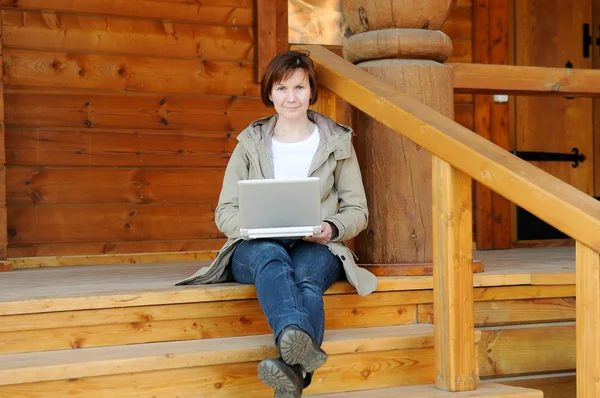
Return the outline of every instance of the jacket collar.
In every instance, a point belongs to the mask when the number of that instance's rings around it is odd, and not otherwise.
[[[309,109],[308,114],[309,119],[315,123],[319,129],[321,140],[320,146],[326,150],[334,153],[337,160],[350,157],[351,153],[351,137],[353,132],[350,127],[342,125],[323,115]],[[251,123],[242,133],[238,135],[238,140],[244,144],[245,148],[251,152],[256,152],[260,147],[265,148],[267,152],[270,152],[270,146],[274,128],[278,119],[278,114],[259,119]]]

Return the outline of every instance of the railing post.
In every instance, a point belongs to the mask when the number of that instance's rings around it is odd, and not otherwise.
[[[577,240],[576,247],[576,360],[577,398],[592,398],[600,397],[600,254]]]
[[[476,370],[474,332],[472,254],[472,193],[471,188],[472,180],[468,175],[456,169],[446,162],[434,156],[432,180],[433,190],[434,312],[434,324],[436,387],[450,391],[461,391],[474,390],[476,386]]]

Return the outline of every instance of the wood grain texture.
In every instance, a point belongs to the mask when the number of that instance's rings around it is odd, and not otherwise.
[[[201,238],[209,239],[223,237],[214,224],[214,207],[209,205],[172,205],[168,206],[132,205],[95,206],[88,205],[79,207],[8,207],[8,226],[9,244],[23,245],[57,243],[78,243],[93,242],[196,239]]]
[[[251,27],[242,27],[195,25],[171,22],[167,20],[155,21],[76,15],[42,11],[2,10],[3,41],[4,47],[67,52],[100,53],[173,58],[195,58],[210,61],[229,61],[252,62],[254,58],[254,35]]]
[[[177,307],[173,309],[177,315],[163,319],[152,317],[151,313],[137,311],[138,315],[128,322],[123,316],[113,324],[107,320],[97,325],[74,325],[74,319],[69,319],[69,326],[44,329],[38,326],[32,329],[15,332],[0,332],[3,343],[0,349],[0,354],[35,352],[70,349],[77,349],[97,347],[111,347],[123,345],[231,337],[250,336],[273,333],[258,303],[254,299],[252,306],[242,306],[248,310],[244,313],[230,314],[226,305],[219,304],[223,309],[221,313],[211,315],[194,311],[181,314]],[[362,308],[359,303],[355,308],[332,308],[326,310],[326,323],[325,327],[328,331],[352,328],[368,328],[414,324],[416,316],[416,305],[372,307]]]
[[[238,97],[182,95],[166,95],[121,93],[109,94],[90,92],[72,92],[8,89],[6,93],[6,122],[9,127],[41,128],[46,129],[63,128],[126,130],[164,130],[182,132],[240,132],[252,121],[273,113],[273,109],[265,107],[259,99],[244,97]]]
[[[315,398],[360,398],[367,396],[377,398],[393,398],[400,397],[423,398],[453,398],[457,397],[464,398],[542,398],[542,392],[532,389],[510,386],[498,383],[484,382],[475,391],[463,392],[458,395],[454,392],[443,391],[438,389],[433,385],[407,386],[391,388],[376,389],[367,391],[358,391],[320,395],[316,395]]]
[[[63,264],[68,266],[77,265],[93,264],[136,263],[136,259],[145,260],[139,262],[160,262],[160,253],[184,253],[209,251],[214,253],[220,249],[225,242],[225,238],[217,239],[196,239],[163,241],[130,241],[121,242],[117,241],[76,244],[53,244],[29,246],[23,246],[15,245],[8,248],[8,258],[17,259],[18,266],[23,268],[55,266]],[[122,260],[123,256],[129,256],[130,260]],[[105,255],[117,257],[104,259]],[[148,260],[151,254],[155,260]],[[84,256],[86,260],[78,260]]]
[[[127,91],[142,92],[192,94],[215,95],[258,96],[260,89],[253,79],[254,65],[250,63],[218,62],[198,60],[170,59],[141,57],[35,51],[13,49],[4,51],[5,87],[38,88],[68,90],[83,90],[120,92]]]
[[[457,4],[451,9],[450,13],[441,30],[453,39],[471,39],[473,36],[473,5],[471,4],[465,6]]]
[[[473,260],[472,241],[472,191],[471,178],[437,157],[433,157],[432,165],[433,209],[433,250],[434,268],[433,272],[434,294],[436,373],[436,385],[439,389],[447,391],[470,391],[476,389],[476,360],[474,338],[473,297],[473,277],[472,266]]]
[[[574,169],[569,162],[531,162],[535,165],[585,193],[592,195],[594,191],[593,134],[593,119],[592,100],[588,98],[569,99],[564,97],[516,97],[516,150],[568,153],[576,146],[588,158]],[[562,68],[566,75],[570,74],[571,69],[565,67],[567,60],[571,62],[574,70],[592,68],[592,58],[584,58],[581,49],[557,50],[567,43],[580,39],[582,31],[571,26],[581,26],[585,23],[591,23],[592,1],[588,0],[570,4],[566,9],[560,1],[535,1],[528,3],[516,2],[516,64],[556,68]],[[547,29],[532,29],[531,23],[550,28],[547,33],[542,33]],[[598,71],[587,71],[599,77]],[[588,80],[586,86],[593,86]]]
[[[250,398],[262,398],[274,391],[256,378],[256,367],[261,357],[251,362],[195,367],[182,367],[175,369],[112,375],[90,378],[79,378],[75,381],[63,380],[1,387],[0,394],[7,394],[12,397],[21,398],[41,393],[47,397],[63,397],[65,393],[80,394],[91,397],[100,397],[103,391],[110,385],[110,391],[117,396],[154,395],[160,394],[183,397],[219,395],[225,397],[243,396]],[[329,360],[314,377],[309,392],[314,393],[326,393],[343,391],[352,386],[359,389],[373,389],[380,386],[417,385],[432,382],[432,348],[404,350],[396,350],[366,353],[332,355]],[[263,350],[258,356],[272,351]],[[165,379],[171,380],[168,384],[163,383]]]
[[[87,169],[9,168],[6,181],[9,205],[95,204],[114,204],[118,203],[137,204],[217,204],[224,173],[223,169],[194,170],[184,169],[103,169],[99,168]]]
[[[575,370],[575,323],[565,324],[560,324],[527,327],[508,327],[488,328],[481,330],[482,336],[479,346],[479,364],[480,376],[483,378],[487,377],[517,375],[535,373],[566,371]]]
[[[483,250],[492,248],[492,191],[487,187],[475,181],[474,186],[474,202],[475,212],[474,217],[475,241],[477,248]],[[489,0],[475,0],[473,7],[473,62],[480,64],[486,64],[490,63],[489,40],[489,31],[490,27],[489,20]],[[491,140],[491,96],[487,95],[474,95],[474,131],[479,135],[486,139]],[[453,66],[454,77],[456,80],[456,73]],[[457,83],[455,80],[454,85],[457,90]]]
[[[357,237],[357,254],[363,264],[432,263],[431,188],[431,154],[406,138],[396,134],[386,126],[354,109],[352,124],[356,132],[356,147],[368,201],[370,214],[369,225],[364,233]],[[430,61],[381,60],[362,63],[358,66],[369,75],[387,82],[408,95],[449,117],[453,117],[453,97],[451,77],[449,68]],[[397,223],[399,216],[404,222]]]
[[[510,13],[508,3],[504,0],[489,0],[489,58],[491,64],[509,64],[509,40],[508,36]],[[510,247],[512,242],[511,231],[511,203],[503,197],[495,192],[491,192],[492,247],[496,249],[506,249]],[[490,127],[491,141],[505,150],[511,150],[509,122],[509,103],[500,103],[492,101],[490,105]]]
[[[253,26],[253,2],[249,0],[203,0],[201,4],[195,2],[191,3],[185,0],[88,0],[83,2],[71,0],[20,0],[16,2],[12,0],[0,0],[0,6],[8,8],[16,8],[22,10],[53,10],[57,12],[66,12],[76,14],[91,14],[132,18],[179,21],[211,25],[222,25]]]
[[[132,267],[104,266],[24,270],[0,278],[0,288],[9,295],[0,296],[0,314],[5,315],[110,308],[124,308],[153,305],[217,301],[251,299],[256,298],[255,288],[251,285],[223,284],[212,286],[195,286],[188,288],[174,287],[176,282],[194,273],[199,268],[209,264],[204,261],[189,261],[180,263],[140,264]],[[474,301],[493,301],[548,298],[575,297],[575,285],[526,286],[514,277],[504,279],[504,285],[498,285],[493,275],[483,273],[481,279],[492,279],[492,284],[481,283],[482,287],[474,288]],[[401,301],[407,304],[432,303],[432,277],[390,277],[379,279],[378,292],[399,291],[420,292],[416,298],[411,295]],[[336,282],[325,294],[355,294],[355,289],[346,282]],[[501,272],[509,276],[515,275],[508,269]],[[373,300],[380,300],[380,296],[374,296]],[[385,301],[382,306],[392,305]],[[36,279],[30,276],[35,273]]]
[[[5,95],[3,77],[3,71],[0,71],[0,262],[4,265],[0,266],[4,272],[12,269],[12,265],[8,262],[4,263],[1,260],[7,260],[7,254],[8,239],[7,235],[7,224],[8,226],[6,203],[7,198],[6,185],[6,142],[5,137],[6,133],[5,112],[5,106],[4,101]],[[3,17],[4,16],[0,15],[0,39],[0,63],[4,63],[4,47],[1,43],[5,34],[2,27],[1,28]]]
[[[575,375],[560,376],[548,375],[548,376],[513,378],[507,380],[499,379],[497,380],[502,382],[502,384],[520,387],[535,389],[543,392],[543,398],[576,398],[576,379]]]
[[[267,66],[277,54],[278,43],[277,42],[277,7],[272,0],[256,0],[256,18],[257,22],[256,26],[257,38],[257,52],[256,56],[257,74],[257,81],[261,81],[265,73]]]
[[[474,302],[474,322],[476,326],[485,326],[504,325],[521,324],[545,322],[575,321],[575,297],[565,297],[563,298],[535,299],[478,301]],[[434,318],[433,305],[429,304],[419,304],[418,312],[419,323],[434,323]]]
[[[21,383],[58,380],[64,379],[66,374],[72,377],[92,377],[191,367],[232,364],[248,361],[256,361],[273,354],[276,350],[272,342],[272,336],[268,334],[256,336],[248,336],[240,338],[210,339],[130,346],[112,347],[101,350],[73,350],[49,352],[41,354],[28,354],[6,355],[7,361],[0,366],[1,385],[11,385],[16,379]],[[367,356],[378,355],[385,350],[395,351],[396,355],[409,355],[418,361],[422,360],[412,354],[424,354],[423,350],[431,350],[431,337],[432,327],[428,325],[410,325],[367,329],[350,329],[326,332],[323,347],[332,355],[342,355],[348,360],[348,354],[354,354],[360,357],[359,350]]]
[[[340,97],[374,117],[385,122],[386,126],[393,129],[437,156],[451,164],[533,214],[596,250],[600,250],[600,236],[594,232],[600,229],[600,203],[591,197],[523,160],[509,154],[504,150],[418,102],[387,87],[378,79],[318,46],[296,46],[310,49],[320,77],[320,83],[326,86]]]
[[[577,266],[577,330],[576,334],[577,370],[577,398],[591,397],[600,395],[600,360],[599,345],[595,342],[600,332],[600,303],[598,298],[600,289],[600,254],[596,251],[592,250],[581,243],[577,242],[576,250]]]
[[[7,165],[38,166],[127,167],[167,167],[171,168],[186,167],[225,167],[238,140],[225,133],[210,133],[204,134],[137,131],[110,132],[82,131],[26,130],[8,129],[6,141],[7,155]]]
[[[68,249],[74,246],[60,246],[62,255],[53,257],[47,256],[12,258],[11,261],[16,269],[77,266],[129,264],[144,264],[185,261],[210,261],[215,259],[218,252],[217,247],[210,247],[210,239],[209,242],[204,241],[204,250],[190,250],[173,252],[166,251],[148,252],[149,248],[144,252],[116,254],[74,255],[70,253]],[[153,246],[151,250],[161,250]],[[157,246],[161,243],[157,242]],[[167,244],[171,242],[164,242]]]

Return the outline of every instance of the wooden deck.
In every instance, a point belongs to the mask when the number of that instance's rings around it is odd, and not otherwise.
[[[176,282],[190,275],[207,262],[186,262],[125,265],[108,265],[30,269],[21,269],[3,274],[0,279],[0,315],[49,311],[117,307],[126,307],[132,305],[152,305],[171,301],[180,303],[213,301],[220,299],[243,299],[255,297],[253,286],[243,286],[233,283],[199,286],[173,286]],[[485,251],[476,251],[473,257],[484,261],[485,271],[474,275],[474,287],[529,285],[573,285],[575,281],[575,252],[573,246],[552,248],[537,248]],[[394,291],[432,289],[432,278],[428,276],[409,277],[379,277],[379,291]],[[346,282],[338,282],[326,293],[331,294],[350,293],[355,290]]]

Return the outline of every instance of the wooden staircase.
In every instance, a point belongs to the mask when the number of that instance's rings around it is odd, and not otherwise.
[[[82,396],[87,397],[266,397],[273,393],[257,379],[256,366],[262,358],[276,355],[272,336],[258,304],[253,286],[234,284],[179,287],[172,284],[194,270],[198,263],[184,263],[123,265],[14,270],[0,281],[0,346],[0,398]],[[317,372],[305,395],[345,393],[339,396],[379,396],[450,397],[430,386],[435,382],[432,296],[432,277],[382,277],[377,292],[362,298],[345,282],[337,282],[325,295],[326,329],[324,348],[330,355],[329,361]],[[562,298],[574,296],[572,249],[505,251],[494,255],[476,254],[486,265],[486,271],[474,276],[475,320],[475,340],[481,377],[495,382],[481,381],[481,389],[451,396],[462,397],[540,397],[537,391],[501,385],[502,377],[570,371],[572,360],[523,362],[524,355],[546,355],[550,349],[568,353],[572,349],[574,301]],[[554,348],[539,343],[539,336],[546,336]],[[554,381],[549,379],[547,390],[552,391]],[[536,379],[526,386],[537,388]]]

